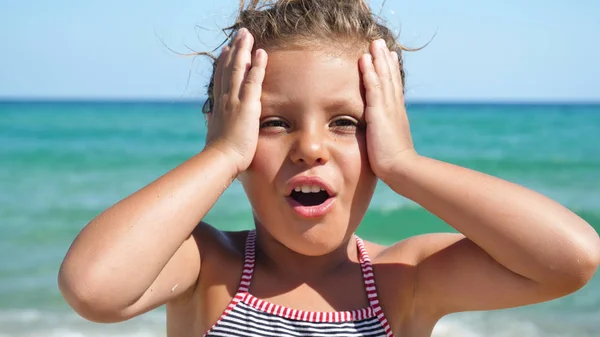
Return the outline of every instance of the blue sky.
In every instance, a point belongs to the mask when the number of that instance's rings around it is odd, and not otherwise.
[[[209,62],[176,56],[161,43],[185,53],[188,46],[196,50],[208,50],[215,46],[220,36],[218,28],[232,21],[238,2],[234,0],[209,1],[203,0],[127,0],[83,1],[79,0],[31,1],[0,0],[0,39],[2,46],[0,57],[0,98],[103,99],[195,99],[203,97],[204,86],[208,78]],[[389,0],[382,12],[395,29],[401,28],[400,41],[409,46],[420,46],[435,36],[430,45],[424,50],[406,55],[407,95],[409,100],[577,101],[600,101],[600,1],[589,0],[571,1],[513,0],[495,1],[454,0]],[[371,2],[372,7],[380,8],[380,0]],[[196,29],[197,24],[207,29]]]

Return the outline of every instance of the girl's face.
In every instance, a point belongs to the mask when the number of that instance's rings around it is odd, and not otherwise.
[[[369,166],[365,142],[364,103],[358,64],[359,56],[337,55],[320,51],[292,50],[267,50],[269,57],[262,93],[261,127],[256,153],[250,168],[239,177],[252,205],[257,226],[285,246],[300,254],[312,256],[324,255],[337,248],[352,235],[361,221],[371,200],[377,181]]]

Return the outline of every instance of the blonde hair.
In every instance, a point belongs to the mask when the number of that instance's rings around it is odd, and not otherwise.
[[[233,25],[224,29],[228,37],[223,44],[231,44],[234,36],[240,28],[246,28],[255,38],[255,48],[285,49],[310,47],[323,48],[334,46],[338,50],[364,50],[366,53],[370,42],[379,39],[383,39],[391,51],[395,51],[398,55],[403,88],[405,81],[402,52],[416,49],[409,49],[398,43],[393,33],[378,16],[373,13],[367,3],[363,0],[280,0],[274,1],[248,0],[241,0],[237,19]],[[210,81],[207,88],[208,99],[203,110],[207,112],[212,111],[214,99],[213,93],[214,79],[217,62],[217,58],[209,53],[197,53],[197,55],[207,55],[213,59],[213,69]]]

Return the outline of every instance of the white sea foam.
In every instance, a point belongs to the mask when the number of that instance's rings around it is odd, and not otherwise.
[[[27,309],[23,310],[6,310],[0,311],[0,337],[8,336],[13,337],[109,337],[165,337],[165,315],[160,310],[146,314],[126,322],[114,324],[99,324],[90,322],[71,312],[44,311],[35,309]]]

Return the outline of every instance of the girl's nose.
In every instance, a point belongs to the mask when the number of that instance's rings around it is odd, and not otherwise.
[[[312,166],[325,164],[329,159],[330,155],[325,144],[325,137],[324,132],[319,131],[312,128],[314,130],[298,131],[296,134],[296,139],[294,140],[294,144],[290,152],[290,158],[295,163],[303,163]]]

